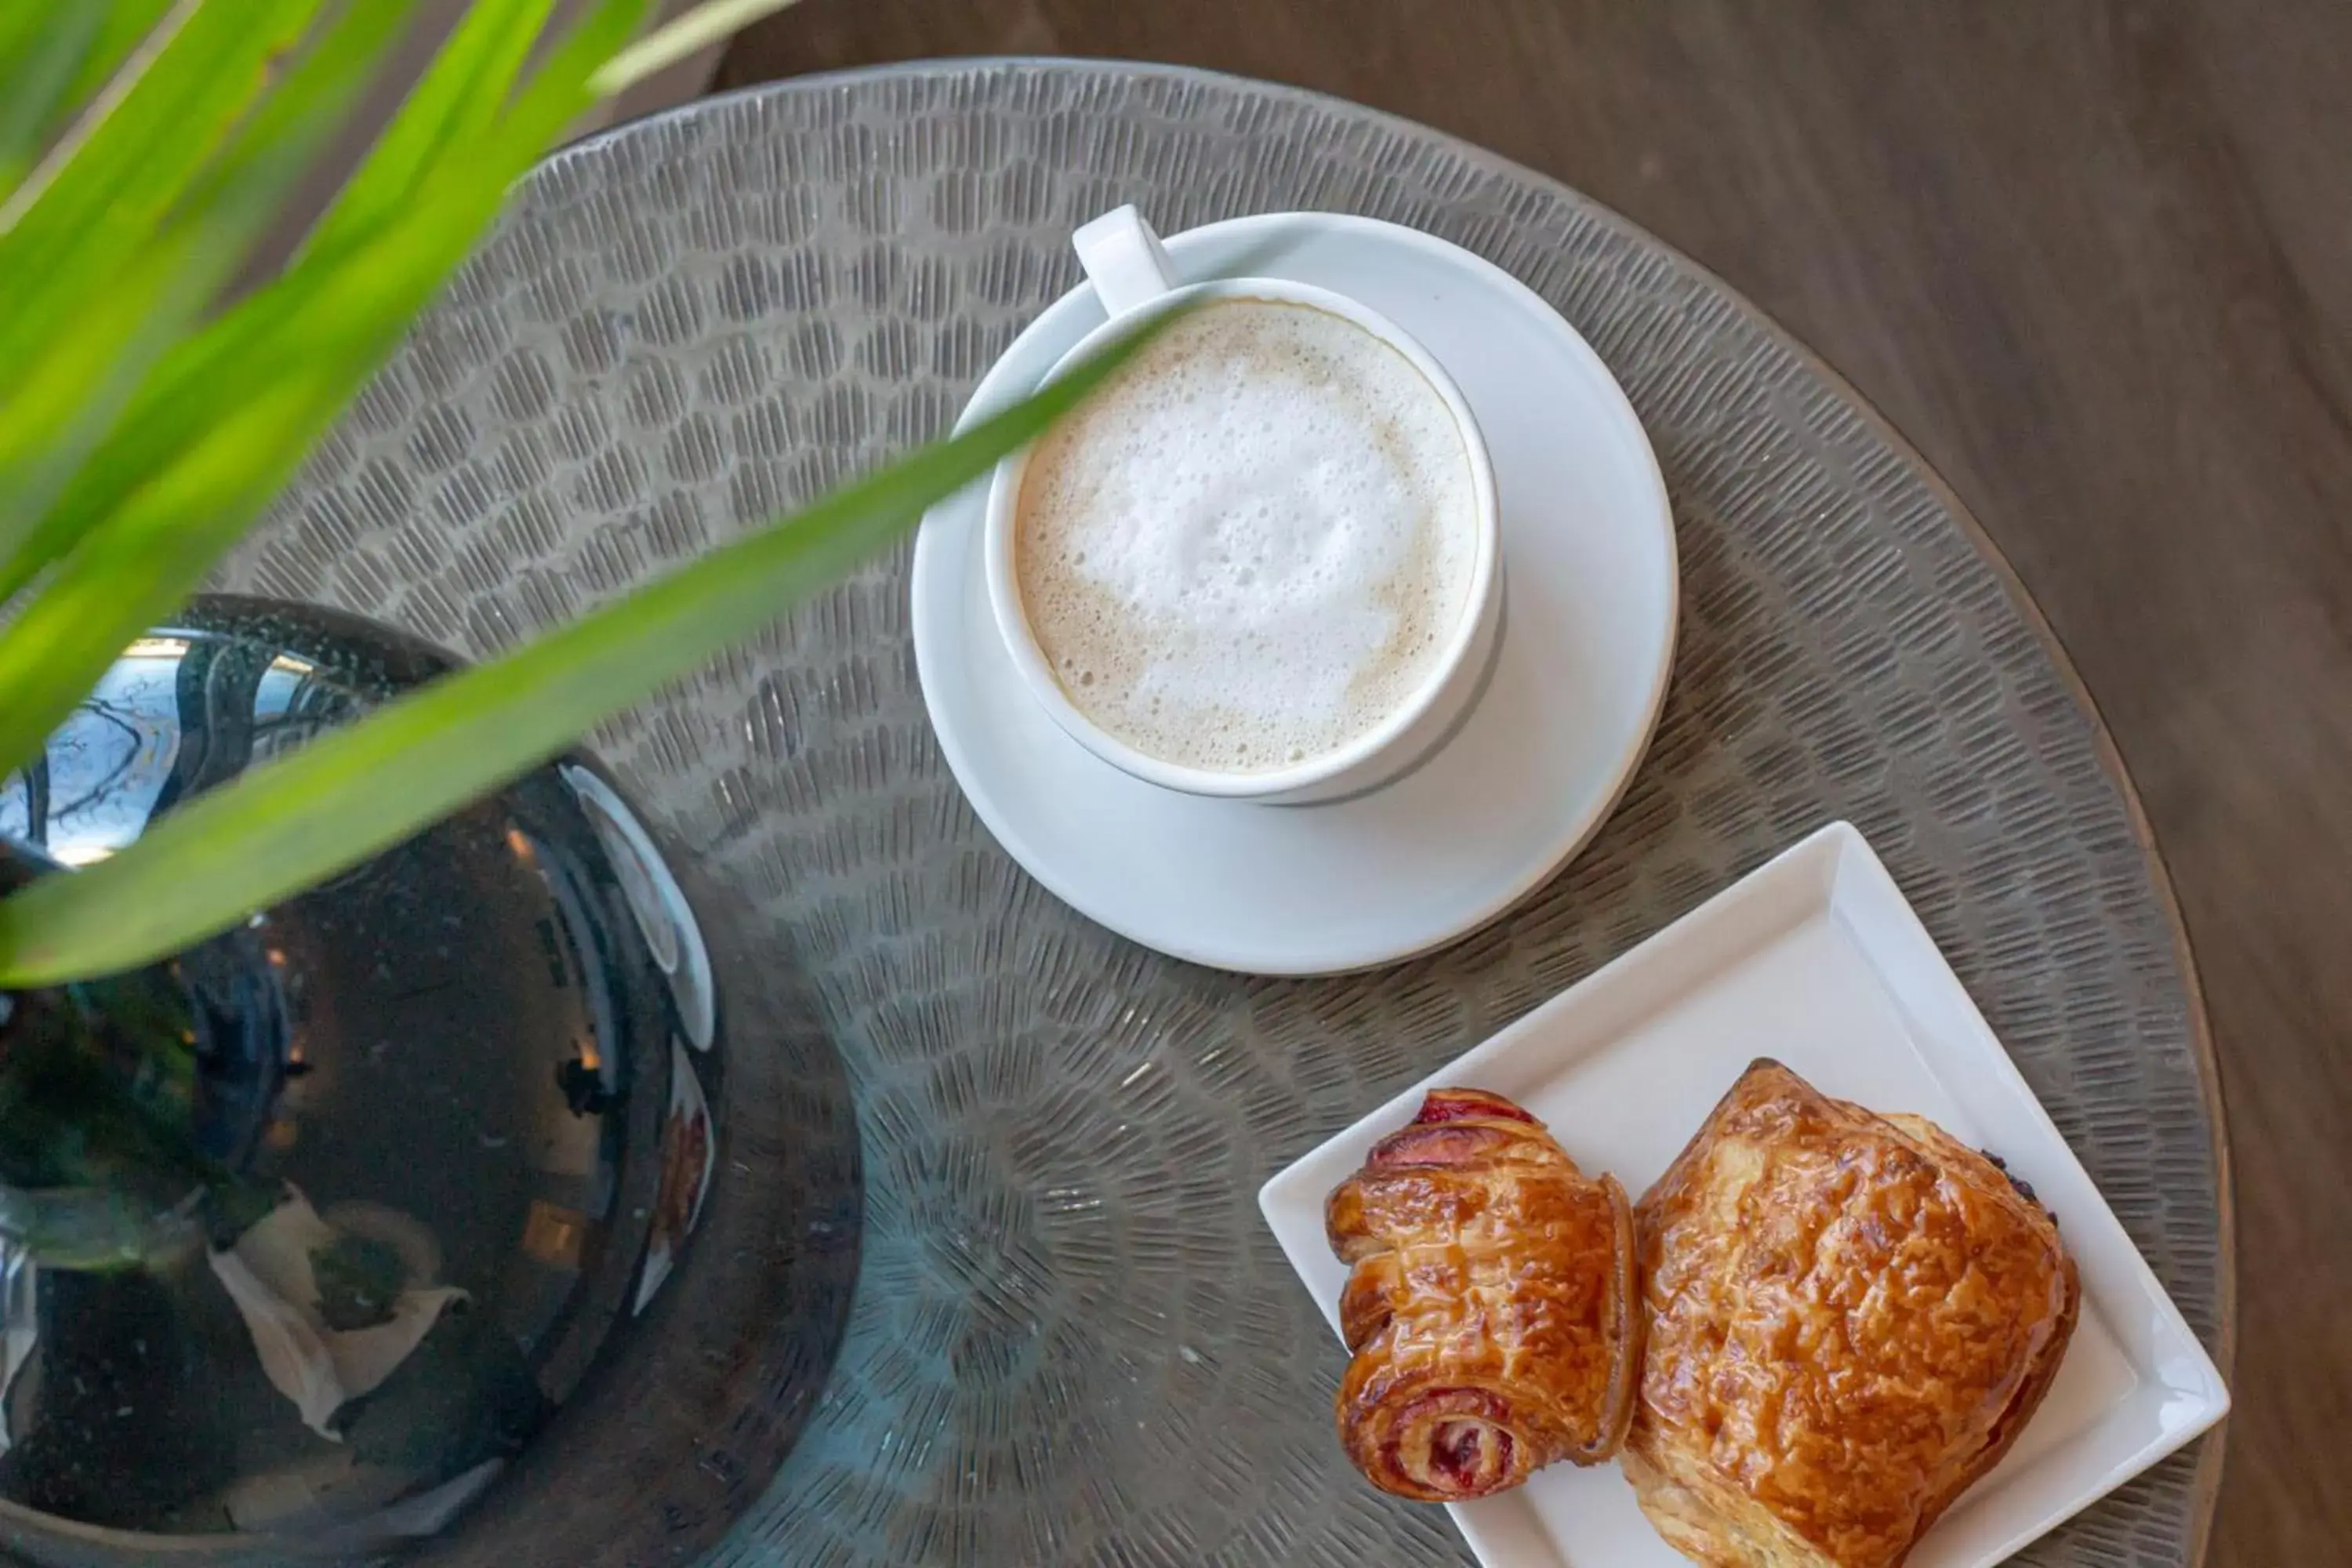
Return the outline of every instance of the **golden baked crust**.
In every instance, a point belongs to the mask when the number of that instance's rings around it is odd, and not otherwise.
[[[1464,1500],[1521,1484],[1533,1470],[1560,1458],[1591,1465],[1615,1453],[1629,1422],[1640,1356],[1633,1271],[1634,1232],[1628,1198],[1613,1178],[1587,1179],[1538,1121],[1506,1099],[1473,1089],[1433,1090],[1412,1124],[1382,1141],[1327,1203],[1327,1234],[1335,1253],[1352,1268],[1341,1306],[1343,1337],[1354,1355],[1335,1404],[1339,1435],[1352,1460],[1377,1487],[1421,1501]]]
[[[2077,1318],[2080,1286],[2053,1220],[1988,1160],[1919,1117],[1883,1116],[1823,1096],[1778,1062],[1757,1061],[1637,1207],[1649,1351],[1622,1464],[1651,1521],[1675,1549],[1709,1568],[1895,1568],[1946,1507],[2003,1455],[2050,1386]]]

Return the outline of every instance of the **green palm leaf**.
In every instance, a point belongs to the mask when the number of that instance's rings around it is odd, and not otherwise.
[[[134,395],[131,409],[51,507],[37,508],[48,476],[15,477],[0,460],[0,600],[31,587],[31,598],[0,644],[0,769],[23,764],[129,640],[183,600],[215,558],[256,521],[495,215],[507,187],[591,100],[588,79],[636,26],[645,0],[598,0],[527,79],[515,34],[536,35],[541,0],[485,0],[456,32],[351,187],[359,204],[329,217],[335,233],[255,299],[185,339]],[[81,157],[152,141],[151,92],[203,115],[187,138],[214,147],[213,162],[180,159],[130,205],[160,226],[131,256],[217,216],[264,167],[236,132],[253,89],[213,83],[209,97],[185,80],[182,58],[258,68],[250,32],[291,49],[317,0],[267,0],[268,29],[233,25],[247,0],[184,0],[165,24],[177,31],[133,59],[138,78],[48,184],[26,200],[18,227],[0,234],[0,299],[14,268],[37,291],[54,268],[98,267],[89,237],[47,220],[55,204],[74,214],[92,199]],[[319,100],[320,61],[341,67],[345,35],[333,31],[292,79]],[[103,317],[68,310],[63,329],[23,327],[27,342],[40,330],[90,335]],[[208,213],[174,217],[172,201],[199,191],[215,193]],[[5,424],[37,424],[29,398],[10,396]],[[5,333],[0,331],[0,374],[13,392],[26,382],[5,364]],[[242,247],[214,248],[212,258],[233,262]],[[47,247],[25,238],[33,229],[51,233]]]
[[[0,295],[12,302],[5,332],[16,360],[0,375],[0,605],[72,536],[71,522],[51,504],[90,458],[152,365],[191,330],[357,87],[357,72],[322,73],[310,58],[285,73],[265,139],[253,138],[209,174],[184,158],[166,166],[144,163],[159,129],[146,95],[163,93],[179,113],[175,124],[187,146],[223,146],[255,98],[250,82],[228,78],[189,79],[181,56],[194,50],[199,68],[255,58],[221,28],[198,29],[186,0],[172,10],[170,26],[135,50],[118,34],[123,16],[140,20],[162,7],[152,0],[62,7],[44,47],[1,49],[25,58],[0,67],[0,102],[38,98],[65,57],[130,56],[130,63],[27,182],[0,205]],[[126,158],[139,165],[139,179],[118,190],[103,184]],[[356,15],[399,16],[406,0],[391,0]],[[81,220],[94,203],[106,216],[100,226]],[[78,288],[90,303],[74,309]]]
[[[503,658],[459,672],[178,809],[127,850],[84,870],[37,881],[0,904],[0,986],[26,986],[123,969],[164,956],[234,923],[245,914],[366,858],[558,752],[602,719],[650,696],[831,583],[943,499],[1034,437],[1095,387],[1151,333],[1147,328],[1010,409],[829,497],[793,521],[772,525]]]
[[[343,187],[334,206],[310,238],[312,245],[330,249],[350,234],[367,231],[394,217],[452,147],[492,131],[530,50],[548,20],[555,0],[520,0],[508,4],[478,5],[467,13],[357,173]]]
[[[248,0],[237,5],[184,0],[164,18],[164,36],[137,52],[66,138],[0,205],[0,295],[10,306],[0,321],[0,378],[12,386],[38,343],[102,305],[106,282],[154,233],[207,169],[241,115],[267,87],[268,61],[297,46],[308,30],[320,0]]]
[[[289,267],[222,306],[218,292],[407,22],[411,0],[73,0],[27,27],[18,9],[0,21],[0,775],[31,759],[132,637],[168,616],[268,505],[495,216],[508,188],[593,101],[788,0],[721,0],[631,46],[647,0],[477,0]],[[97,867],[44,879],[0,901],[0,989],[106,973],[168,954],[388,846],[561,750],[576,736],[775,618],[1041,430],[1112,368],[1130,342],[1019,405],[501,659],[458,673],[176,811],[140,842]]]
[[[0,194],[13,189],[29,168],[44,139],[69,98],[70,87],[99,40],[109,12],[101,6],[72,7],[53,26],[35,5],[20,5],[0,14]]]

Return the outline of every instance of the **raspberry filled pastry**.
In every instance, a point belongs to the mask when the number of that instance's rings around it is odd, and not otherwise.
[[[1635,1237],[1629,1199],[1612,1177],[1586,1177],[1538,1120],[1506,1098],[1475,1089],[1433,1089],[1411,1124],[1377,1143],[1361,1169],[1333,1192],[1325,1207],[1328,1240],[1351,1272],[1341,1304],[1342,1334],[1353,1356],[1336,1401],[1338,1429],[1349,1458],[1377,1488],[1417,1501],[1465,1501],[1520,1485],[1538,1468],[1562,1459],[1587,1466],[1612,1457],[1626,1433],[1640,1368],[1640,1324],[1633,1275]]]

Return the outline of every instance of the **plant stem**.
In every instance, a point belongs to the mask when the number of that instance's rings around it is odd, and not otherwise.
[[[611,96],[730,36],[755,21],[796,4],[799,0],[713,0],[678,17],[615,55],[590,79],[591,89],[600,96]]]

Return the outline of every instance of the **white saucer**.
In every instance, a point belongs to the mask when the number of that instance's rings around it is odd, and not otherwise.
[[[1385,964],[1443,944],[1488,921],[1551,876],[1597,830],[1643,756],[1664,701],[1679,602],[1675,537],[1663,479],[1633,409],[1592,349],[1541,298],[1485,259],[1420,232],[1356,216],[1288,213],[1231,220],[1170,237],[1165,243],[1183,282],[1242,273],[1299,279],[1349,294],[1399,323],[1448,369],[1471,405],[1492,453],[1502,511],[1507,609],[1489,686],[1451,741],[1412,773],[1367,795],[1328,804],[1281,807],[1167,792],[1122,773],[1064,734],[1019,681],[992,620],[979,555],[986,485],[974,486],[930,512],[919,531],[912,571],[912,622],[921,689],[945,758],[977,813],[1009,853],[1054,894],[1110,930],[1170,955],[1227,970],[1272,974],[1323,973]],[[1044,311],[983,379],[961,423],[970,424],[1024,393],[1103,316],[1091,289],[1080,287]]]

